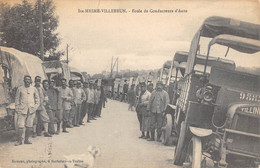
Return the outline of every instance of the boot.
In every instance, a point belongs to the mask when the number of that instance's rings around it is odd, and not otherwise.
[[[22,144],[22,138],[23,132],[23,128],[19,128],[17,132],[17,143],[16,141],[15,146],[23,145]]]
[[[143,138],[145,139],[149,139],[150,137],[150,136],[149,132],[147,132],[145,137]]]
[[[31,136],[32,128],[26,128],[25,135],[24,145],[25,144],[32,144],[29,140],[30,134]]]
[[[154,141],[155,139],[154,140],[155,132],[156,131],[151,131],[151,138],[147,139],[147,141]]]
[[[67,122],[64,122],[63,120],[62,127],[63,131],[61,132],[68,133],[67,129],[66,131]]]
[[[48,123],[45,123],[43,124],[44,128],[44,137],[52,137],[48,132]]]
[[[157,142],[161,142],[161,138],[160,140],[161,137],[161,133],[162,135],[161,131],[157,131]]]
[[[144,138],[145,136],[145,134],[142,130],[142,135],[138,138]]]
[[[42,128],[41,124],[38,123],[36,126],[36,130],[37,136],[42,136]]]
[[[60,132],[60,122],[57,122],[57,131],[54,133],[58,135]]]
[[[37,133],[35,132],[32,133],[32,138],[33,138],[37,137]]]
[[[44,137],[52,137],[52,135],[50,133],[46,132],[44,132]]]
[[[87,118],[87,122],[90,122],[90,114],[88,112],[87,116],[88,114]]]

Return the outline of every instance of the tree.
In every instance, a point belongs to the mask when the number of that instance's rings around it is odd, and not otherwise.
[[[0,9],[0,44],[4,46],[15,48],[22,51],[33,54],[33,55],[40,56],[40,50],[39,27],[39,19],[38,6],[37,1],[33,4],[28,2],[27,0],[23,0],[22,4],[17,4],[11,7],[7,4],[1,4]],[[44,55],[50,55],[56,57],[60,57],[65,52],[57,51],[56,49],[60,42],[60,40],[57,33],[55,32],[58,26],[58,16],[55,15],[55,7],[51,0],[46,0],[42,2],[43,33],[44,43]]]

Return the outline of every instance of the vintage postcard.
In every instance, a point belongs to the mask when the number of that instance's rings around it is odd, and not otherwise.
[[[211,168],[215,167],[260,168],[260,0],[201,0],[197,1],[187,0],[31,0],[0,0],[0,168],[133,168]]]

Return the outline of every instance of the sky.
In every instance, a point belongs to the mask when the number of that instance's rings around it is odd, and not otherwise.
[[[240,0],[192,1],[187,0],[181,1],[174,0],[170,1],[148,0],[144,1],[116,0],[112,1],[84,0],[53,0],[56,7],[56,12],[59,17],[59,26],[57,31],[60,35],[61,41],[60,49],[66,49],[66,45],[69,44],[69,55],[70,65],[88,73],[92,75],[104,71],[110,71],[111,61],[112,57],[119,57],[119,70],[129,69],[136,70],[159,69],[165,61],[172,59],[176,51],[188,51],[192,39],[195,33],[199,28],[205,18],[213,15],[218,16],[229,17],[240,20],[260,24],[260,3],[256,0]],[[250,67],[260,66],[260,58],[258,53],[258,58],[254,57],[248,57],[241,59],[237,59],[237,65],[252,66]],[[127,13],[79,13],[78,10],[93,9],[119,9],[126,9]],[[133,13],[132,9],[138,10],[163,9],[175,10],[178,9],[188,11],[184,13]],[[13,4],[16,0],[11,0]]]

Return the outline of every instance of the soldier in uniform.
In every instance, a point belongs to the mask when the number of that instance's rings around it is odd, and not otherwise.
[[[156,85],[156,90],[153,91],[150,98],[149,103],[147,107],[147,111],[149,111],[151,116],[150,117],[150,121],[149,121],[151,133],[151,138],[147,140],[151,141],[154,141],[155,130],[157,130],[157,141],[160,141],[161,131],[162,126],[163,122],[163,114],[165,111],[169,102],[169,96],[167,92],[163,90],[163,83],[160,81],[158,81]]]
[[[50,95],[48,94],[49,86],[49,81],[47,80],[43,80],[42,84],[44,89],[44,91],[48,98],[48,102],[47,100],[46,103],[45,107],[50,120],[50,121],[48,125],[48,130],[49,134],[53,135],[54,133],[55,135],[54,123],[56,123],[53,111],[52,110],[50,99]]]
[[[36,88],[31,86],[31,76],[28,75],[24,76],[24,86],[19,87],[16,92],[15,103],[16,114],[17,114],[18,139],[17,144],[16,142],[15,146],[22,145],[22,141],[23,137],[24,127],[26,127],[25,134],[25,138],[24,143],[27,144],[32,144],[29,140],[33,127],[33,121],[35,117],[36,110],[37,110],[40,104],[40,102],[38,92]]]
[[[83,91],[84,91],[86,96],[85,100],[83,100],[82,106],[82,110],[81,114],[80,123],[78,124],[83,125],[83,120],[86,114],[87,114],[88,106],[87,108],[88,93],[89,88],[88,83],[89,82],[83,82]]]
[[[94,94],[93,83],[91,83],[89,84],[88,95],[87,101],[88,113],[88,117],[87,122],[90,122],[90,119],[92,119],[93,108],[95,99]]]
[[[55,119],[56,120],[54,120],[57,125],[57,131],[55,131],[55,134],[59,134],[60,132],[60,125],[62,118],[62,112],[60,108],[59,109],[60,104],[59,99],[59,90],[58,92],[57,88],[54,88],[55,84],[54,80],[50,80],[52,81],[49,81],[49,90],[48,88],[47,93],[49,101],[50,108],[53,112]]]
[[[62,85],[62,86],[59,90],[60,97],[62,104],[62,111],[63,117],[62,128],[64,133],[68,133],[68,131],[66,129],[67,125],[69,121],[69,116],[71,108],[71,105],[74,101],[73,94],[71,89],[67,87],[66,81],[67,80],[63,78],[61,81]]]
[[[100,86],[97,86],[97,90],[96,94],[97,92],[96,99],[97,104],[96,107],[96,115],[97,117],[101,117],[102,103],[101,94],[101,90]]]
[[[133,85],[132,83],[131,88],[128,92],[127,95],[128,101],[129,107],[128,105],[128,110],[132,111],[135,103],[136,98],[136,94],[134,89],[135,87],[134,83]]]
[[[74,117],[76,113],[76,104],[75,100],[76,90],[75,85],[76,87],[76,81],[75,81],[71,79],[70,81],[69,79],[69,87],[71,90],[73,94],[73,101],[71,103],[71,108],[69,116],[69,121],[67,127],[72,128],[73,128],[73,123]]]
[[[96,120],[96,118],[95,118],[97,115],[97,107],[98,103],[99,99],[98,101],[100,95],[99,94],[97,90],[97,83],[94,83],[93,87],[94,93],[94,102],[92,116],[92,120]]]
[[[73,125],[77,127],[79,127],[81,113],[82,107],[82,103],[86,98],[86,97],[85,93],[81,87],[81,82],[79,81],[77,81],[77,83],[75,91],[75,100],[76,108],[74,117],[73,121]]]
[[[147,110],[147,106],[149,102],[151,93],[147,90],[146,89],[146,85],[143,81],[141,84],[140,82],[141,90],[141,91],[137,106],[136,110],[140,124],[140,129],[142,133],[142,135],[138,138],[142,138],[147,139],[149,138],[149,124],[148,126],[149,112]],[[147,132],[147,134],[145,137],[145,132]]]
[[[48,123],[50,122],[49,115],[48,115],[45,107],[48,101],[48,97],[46,93],[41,85],[41,78],[40,76],[36,76],[35,79],[35,86],[38,91],[39,96],[40,100],[40,105],[37,110],[36,113],[36,115],[34,121],[34,130],[33,137],[37,136],[36,135],[36,129],[37,129],[37,133],[40,137],[42,131],[41,126],[43,126],[44,132],[44,136],[47,137],[51,137],[51,136],[48,132]],[[36,128],[37,126],[38,128]]]

